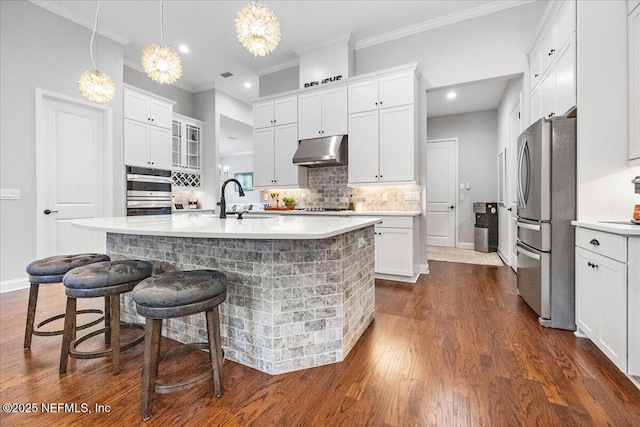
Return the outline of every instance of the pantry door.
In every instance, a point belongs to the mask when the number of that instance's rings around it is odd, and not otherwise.
[[[456,137],[452,139],[427,141],[426,182],[427,228],[427,244],[433,246],[456,247],[457,217],[456,210],[457,202],[456,198],[458,157],[457,149],[458,141]]]

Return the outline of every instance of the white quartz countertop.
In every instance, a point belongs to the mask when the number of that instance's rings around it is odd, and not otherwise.
[[[341,217],[315,217],[282,215],[264,216],[256,216],[239,220],[233,215],[221,220],[216,214],[198,214],[196,215],[165,215],[122,217],[111,217],[80,219],[71,221],[74,226],[85,229],[106,232],[143,235],[205,238],[246,239],[321,239],[331,237],[376,224],[381,221],[380,217],[353,218]]]
[[[572,225],[579,227],[616,234],[628,236],[640,236],[640,225],[622,221],[610,221],[612,222],[604,221],[572,221]]]
[[[373,216],[377,217],[394,216],[401,216],[410,217],[422,215],[422,211],[348,211],[350,210],[342,211],[316,211],[294,210],[288,210],[282,211],[274,210],[258,211],[260,210],[253,211],[248,211],[248,214],[271,215],[304,216],[303,215],[317,216],[360,217],[366,217]]]

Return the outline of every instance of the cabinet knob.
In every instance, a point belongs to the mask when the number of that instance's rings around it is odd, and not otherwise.
[[[384,103],[381,101],[380,100],[379,105],[382,105]]]
[[[600,244],[598,240],[596,239],[592,239],[589,243],[595,246],[599,246]]]
[[[375,178],[378,178],[378,175],[375,175]]]
[[[535,78],[539,77],[539,74],[535,73],[537,74],[534,74],[534,77],[537,77]]]
[[[321,132],[322,131],[318,131],[319,135]]]
[[[549,53],[548,52],[548,56],[552,56],[555,52],[555,49],[551,49]]]
[[[550,113],[549,113],[547,117],[550,118],[554,116],[556,114],[552,112]]]
[[[378,105],[378,102],[375,102],[375,105]]]

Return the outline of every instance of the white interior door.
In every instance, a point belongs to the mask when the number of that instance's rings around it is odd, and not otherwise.
[[[456,205],[457,169],[457,139],[427,141],[427,174],[426,183],[427,189],[426,193],[427,217],[427,245],[456,247],[456,215],[455,211]]]
[[[69,223],[73,219],[106,216],[111,210],[110,194],[112,187],[111,158],[110,153],[111,123],[110,109],[83,102],[38,91],[37,96],[36,139],[37,195],[37,246],[38,258],[55,255],[88,252],[105,252],[105,233],[79,229]]]
[[[517,231],[517,227],[516,223],[517,217],[517,191],[516,187],[517,177],[517,140],[521,132],[521,125],[520,102],[518,102],[510,114],[510,123],[509,146],[508,151],[510,155],[508,163],[507,176],[508,200],[510,212],[509,234],[510,256],[510,265],[513,270],[517,272],[517,253],[516,249]]]

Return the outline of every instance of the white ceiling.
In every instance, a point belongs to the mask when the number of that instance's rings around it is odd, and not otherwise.
[[[449,115],[488,110],[497,108],[511,78],[518,76],[507,76],[505,77],[492,79],[478,82],[470,83],[431,90],[427,90],[427,117],[429,118]],[[452,92],[456,93],[456,97],[448,100],[447,95]]]
[[[252,140],[253,142],[253,127],[246,124],[223,115],[220,115],[220,138],[219,155],[220,157],[237,154],[252,153],[253,149]]]
[[[417,32],[525,3],[531,0],[492,1],[488,0],[442,0],[352,1],[348,0],[272,1],[265,2],[277,15],[281,24],[282,39],[278,48],[265,58],[256,58],[242,47],[235,35],[235,19],[238,11],[246,1],[217,1],[165,0],[164,5],[164,42],[177,49],[183,43],[190,48],[190,53],[179,53],[183,64],[183,75],[177,86],[195,93],[215,87],[239,99],[249,102],[258,98],[258,72],[298,59],[293,50],[351,32],[356,40],[356,48],[368,46],[392,38]],[[100,4],[99,32],[124,44],[125,64],[139,69],[140,56],[147,44],[160,41],[160,1],[102,0]],[[66,0],[44,1],[31,0],[36,4],[92,29],[95,10],[95,1],[70,1]],[[235,75],[225,80],[219,75],[228,71]],[[243,84],[247,81],[252,83],[252,89],[244,89]]]

